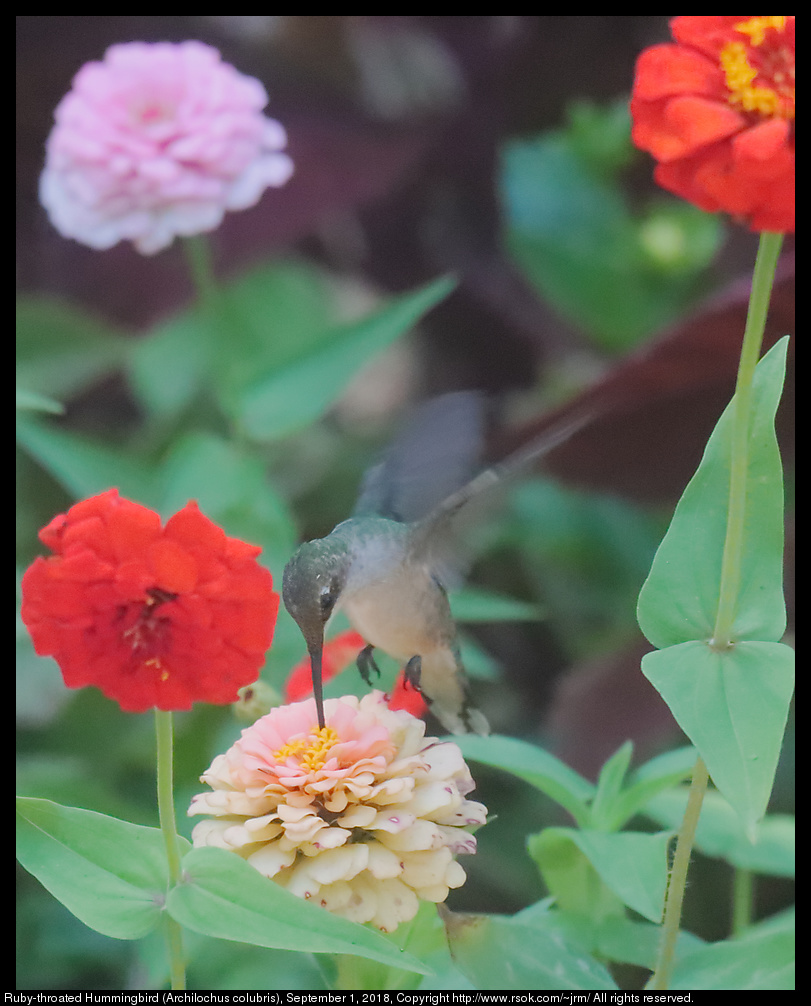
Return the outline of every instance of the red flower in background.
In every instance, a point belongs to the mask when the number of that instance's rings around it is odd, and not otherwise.
[[[126,711],[139,712],[155,707],[165,710],[187,710],[195,700],[221,704],[236,701],[239,688],[255,680],[272,639],[279,602],[270,573],[255,561],[260,549],[228,536],[191,501],[163,526],[157,513],[120,497],[115,488],[75,505],[40,531],[40,538],[55,555],[37,558],[24,575],[22,614],[38,654],[56,658],[68,687],[97,686]]]
[[[670,23],[676,44],[661,44],[645,50],[638,59],[631,103],[634,142],[659,160],[654,176],[659,184],[707,211],[724,211],[746,221],[756,231],[793,232],[795,228],[794,178],[795,174],[795,16],[679,16]]]
[[[362,649],[367,645],[360,633],[350,630],[340,634],[333,639],[325,643],[322,658],[322,676],[325,683],[335,677],[355,660]],[[405,710],[417,717],[424,715],[428,707],[420,692],[406,681],[404,673],[400,672],[388,701],[388,708],[395,710]],[[285,689],[285,701],[289,703],[304,699],[313,694],[310,660],[306,657],[290,672]]]

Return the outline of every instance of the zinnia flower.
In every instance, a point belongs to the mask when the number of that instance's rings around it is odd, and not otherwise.
[[[217,228],[227,210],[241,210],[256,204],[267,186],[283,186],[293,172],[292,160],[283,152],[287,137],[281,124],[260,114],[269,99],[262,84],[222,62],[217,49],[190,40],[180,44],[139,42],[110,46],[102,62],[86,63],[74,78],[72,88],[55,109],[55,125],[47,141],[46,165],[40,181],[40,198],[58,232],[92,247],[105,250],[122,240],[131,240],[140,252],[151,255],[169,245],[177,235],[191,235]]]
[[[678,16],[670,24],[676,44],[655,45],[639,56],[631,104],[634,143],[659,160],[654,176],[659,184],[707,211],[725,211],[745,221],[756,231],[793,232],[795,227],[794,190],[795,164],[795,16]]]
[[[351,629],[338,635],[324,644],[322,658],[322,679],[324,683],[335,677],[354,661],[362,649],[366,646],[366,642],[360,634]],[[415,716],[422,716],[427,712],[428,706],[420,692],[408,682],[402,670],[396,680],[388,701],[389,709],[403,709]],[[287,680],[285,688],[285,697],[288,702],[295,702],[312,694],[313,690],[310,660],[308,656],[293,668]]]
[[[213,789],[194,797],[188,813],[213,815],[195,826],[192,837],[195,846],[215,846],[236,852],[266,876],[302,898],[311,899],[338,915],[390,932],[416,915],[420,899],[440,903],[466,879],[454,856],[475,851],[476,839],[467,829],[485,822],[486,807],[465,798],[475,786],[457,745],[424,736],[425,724],[405,711],[391,711],[382,692],[374,691],[360,699],[350,696],[324,702],[326,726],[319,729],[314,699],[277,708],[251,726],[225,754],[217,756],[201,780]]]
[[[239,688],[255,680],[271,642],[280,598],[273,590],[271,574],[255,561],[260,548],[229,537],[190,502],[162,527],[159,514],[120,497],[116,488],[76,504],[41,530],[40,537],[55,555],[37,558],[22,578],[22,617],[29,630],[37,653],[55,657],[68,688],[95,685],[127,711],[140,712],[154,706],[163,710],[187,710],[194,701],[225,703],[236,701]]]

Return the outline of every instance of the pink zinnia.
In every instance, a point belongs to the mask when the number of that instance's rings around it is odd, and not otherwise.
[[[360,699],[350,696],[324,702],[326,725],[320,729],[314,699],[278,707],[252,725],[224,755],[219,755],[200,779],[212,789],[195,796],[188,813],[208,815],[193,828],[194,846],[214,846],[235,852],[262,873],[301,898],[310,899],[333,913],[390,932],[416,915],[420,900],[441,903],[466,877],[455,856],[475,852],[476,840],[470,831],[486,821],[486,807],[466,798],[475,786],[458,745],[425,736],[425,723],[406,712],[389,710],[384,694],[374,691]]]
[[[40,180],[40,198],[58,232],[100,250],[124,240],[131,240],[140,252],[150,255],[168,246],[177,235],[190,235],[216,229],[227,210],[245,209],[256,204],[267,187],[284,185],[293,171],[292,161],[283,151],[287,137],[281,124],[261,114],[268,100],[263,84],[222,62],[217,50],[198,41],[179,43],[129,43],[109,47],[102,62],[86,63],[74,78],[72,88],[55,109],[55,125],[47,141],[46,165]]]

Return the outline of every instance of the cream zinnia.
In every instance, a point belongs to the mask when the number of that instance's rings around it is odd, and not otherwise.
[[[212,815],[193,828],[194,846],[218,846],[238,853],[261,872],[300,897],[315,900],[328,910],[357,922],[370,922],[387,933],[416,915],[420,899],[440,903],[467,878],[455,855],[476,852],[476,839],[468,829],[485,823],[486,807],[465,797],[475,786],[457,745],[424,736],[425,723],[406,712],[389,710],[382,692],[373,692],[361,699],[350,696],[325,702],[326,728],[319,729],[314,699],[276,708],[252,725],[226,753],[218,756],[201,779],[213,789],[194,797],[188,813]]]

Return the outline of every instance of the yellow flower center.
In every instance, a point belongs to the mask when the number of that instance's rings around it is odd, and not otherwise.
[[[750,18],[735,25],[735,29],[746,41],[733,40],[725,44],[720,53],[720,60],[730,95],[730,103],[744,111],[766,117],[774,117],[793,120],[795,116],[795,73],[794,54],[784,42],[787,16],[760,16]]]
[[[284,761],[291,756],[297,758],[302,768],[311,771],[317,771],[323,767],[329,755],[329,751],[340,739],[336,729],[329,727],[319,727],[312,730],[307,737],[302,737],[292,741],[275,752],[273,756],[276,761]]]

